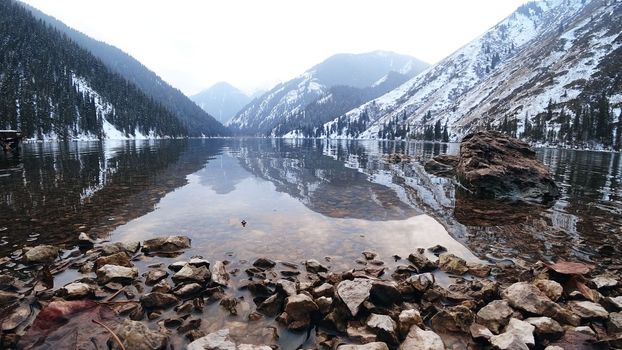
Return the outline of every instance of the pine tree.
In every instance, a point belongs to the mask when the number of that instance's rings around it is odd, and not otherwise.
[[[441,140],[442,134],[441,127],[441,123],[438,119],[434,126],[434,137],[433,135],[435,141]]]

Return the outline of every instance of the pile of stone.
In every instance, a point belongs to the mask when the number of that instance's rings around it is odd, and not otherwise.
[[[83,255],[59,260],[59,251],[46,247],[36,247],[23,253],[24,262],[58,269],[72,267],[91,277],[84,277],[57,289],[46,288],[45,283],[37,280],[24,283],[10,276],[0,276],[0,305],[5,311],[2,316],[2,348],[23,347],[37,312],[31,305],[34,299],[43,306],[64,301],[91,300],[114,310],[120,319],[107,343],[112,348],[120,341],[126,349],[165,349],[175,338],[183,338],[188,349],[269,349],[278,347],[277,328],[289,332],[313,332],[314,349],[398,349],[493,348],[497,349],[564,348],[579,343],[591,346],[618,347],[622,345],[622,287],[619,282],[621,276],[609,273],[589,277],[591,267],[580,263],[534,264],[526,267],[504,264],[491,265],[470,263],[448,252],[442,246],[416,250],[405,259],[394,257],[403,263],[390,271],[374,252],[364,252],[356,268],[348,271],[333,271],[327,264],[311,259],[299,264],[274,261],[265,257],[254,260],[243,272],[228,271],[226,261],[210,262],[200,257],[168,264],[154,264],[140,272],[133,262],[145,254],[174,254],[190,247],[190,239],[180,236],[171,236],[142,242],[113,243],[96,247]],[[234,318],[240,318],[241,291],[252,295],[251,311],[241,321],[251,323],[261,319],[275,323],[264,344],[254,345],[236,341],[227,328],[207,333],[205,325],[210,324],[210,314],[202,312],[206,304],[216,303]],[[454,283],[443,286],[436,279],[437,274],[451,275]],[[175,332],[157,330],[157,324]]]

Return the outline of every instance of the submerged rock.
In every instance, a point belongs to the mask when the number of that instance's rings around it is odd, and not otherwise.
[[[230,277],[226,270],[225,264],[221,261],[215,261],[215,262],[211,267],[211,273],[212,281],[215,283],[225,287],[228,285]]]
[[[253,266],[264,269],[269,269],[273,268],[276,264],[277,263],[272,260],[264,257],[261,257],[254,261]]]
[[[316,260],[314,259],[310,259],[305,262],[305,266],[307,271],[313,273],[327,272],[328,268]]]
[[[170,236],[166,237],[162,237],[146,240],[143,243],[143,251],[152,253],[157,252],[168,253],[177,252],[184,249],[190,248],[191,242],[190,238],[183,236]]]
[[[126,349],[139,350],[155,350],[166,349],[168,342],[168,337],[163,334],[162,332],[150,330],[146,325],[140,322],[125,319],[122,323],[117,326],[115,333],[119,338]],[[113,344],[113,349],[119,349],[115,341],[111,339],[108,343]]]
[[[535,151],[526,143],[499,132],[491,131],[480,131],[465,136],[461,143],[459,161],[456,167],[456,175],[461,184],[470,190],[476,197],[487,198],[517,200],[542,203],[558,198],[560,193],[546,166],[537,159]]]
[[[140,242],[136,241],[125,241],[123,242],[118,242],[107,244],[101,247],[103,255],[110,255],[122,252],[129,254],[133,254],[137,252],[140,247]]]
[[[211,274],[208,268],[204,266],[195,267],[194,265],[187,264],[183,267],[172,276],[173,281],[176,283],[192,282],[205,283],[211,278]]]
[[[174,295],[166,293],[155,292],[151,292],[144,295],[139,299],[145,308],[152,308],[157,309],[162,308],[166,308],[175,304],[179,301]]]
[[[296,330],[306,328],[309,326],[313,313],[317,312],[319,309],[313,300],[308,296],[304,294],[300,294],[286,298],[285,311],[288,317],[288,328]]]

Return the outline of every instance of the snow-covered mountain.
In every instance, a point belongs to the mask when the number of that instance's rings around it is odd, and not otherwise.
[[[400,136],[421,134],[436,123],[447,124],[451,140],[484,125],[498,126],[505,120],[514,121],[515,133],[523,132],[526,114],[529,124],[549,107],[549,120],[542,122],[547,132],[559,130],[560,126],[551,116],[572,115],[572,103],[591,103],[599,96],[605,94],[613,108],[610,113],[615,117],[620,113],[622,74],[620,70],[622,35],[622,1],[616,0],[541,0],[524,4],[508,17],[474,40],[451,55],[387,94],[362,105],[323,125],[320,130],[323,136],[355,138],[398,138],[395,134],[396,125],[402,128]],[[354,124],[359,130],[351,130]]]
[[[219,82],[195,95],[194,95],[189,98],[205,111],[217,119],[220,123],[225,123],[229,120],[247,104],[251,101],[251,98],[237,88],[226,82]]]
[[[252,101],[227,124],[242,133],[261,134],[272,133],[279,125],[292,122],[306,106],[328,94],[331,88],[338,86],[347,86],[362,89],[381,83],[386,80],[385,76],[392,72],[400,74],[408,78],[417,74],[427,67],[427,64],[412,57],[388,52],[377,51],[363,54],[337,54],[310,69],[301,75],[289,81],[278,85],[260,97]]]

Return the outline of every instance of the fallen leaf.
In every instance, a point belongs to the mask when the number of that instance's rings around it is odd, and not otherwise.
[[[19,348],[26,349],[79,349],[83,350],[108,349],[107,342],[111,336],[105,328],[94,326],[92,320],[111,326],[116,326],[119,320],[114,311],[105,305],[92,301],[54,301],[47,305],[37,316],[33,324],[19,343]]]

